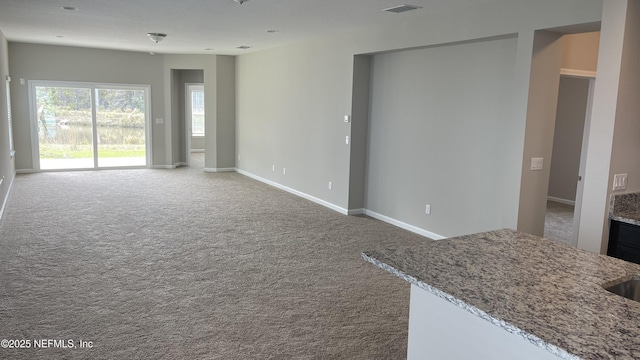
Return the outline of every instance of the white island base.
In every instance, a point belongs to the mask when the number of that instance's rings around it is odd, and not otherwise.
[[[544,348],[534,344],[520,335],[512,333],[501,327],[424,289],[412,284],[411,289],[407,360],[425,359],[434,360],[446,359],[467,360],[489,359],[494,360],[544,360],[579,359],[566,353],[560,358]]]

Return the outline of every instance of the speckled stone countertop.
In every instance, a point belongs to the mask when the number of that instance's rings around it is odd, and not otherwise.
[[[512,333],[516,334],[564,359],[640,359],[640,304],[609,292],[603,288],[629,279],[640,274],[640,265],[572,248],[559,242],[550,241],[535,236],[504,229],[415,245],[389,247],[363,253],[364,259]]]
[[[609,217],[610,219],[626,223],[640,226],[640,193],[628,193],[626,194],[612,194],[610,198],[609,211]]]

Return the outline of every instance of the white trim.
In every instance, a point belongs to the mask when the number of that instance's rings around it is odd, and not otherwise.
[[[205,149],[191,149],[190,152],[193,153],[204,153],[205,151]]]
[[[154,165],[153,164],[152,169],[174,169],[177,167],[174,165]]]
[[[236,168],[203,168],[204,172],[214,173],[229,172],[233,172],[237,171]]]
[[[550,201],[554,202],[568,205],[575,206],[575,201],[549,196],[547,196],[547,200]]]
[[[365,214],[366,209],[362,208],[358,209],[352,209],[348,210],[348,215],[361,215]]]
[[[8,201],[9,195],[12,189],[12,186],[14,182],[15,178],[15,173],[11,181],[8,186],[8,189],[1,207],[0,208],[0,221],[2,220],[5,208]]]
[[[560,72],[560,76],[561,75],[586,78],[596,78],[596,72],[594,71],[583,70],[575,69],[561,68]]]
[[[348,210],[323,200],[299,191],[288,187],[267,179],[261,177],[246,171],[240,169],[236,169],[237,172],[253,179],[264,183],[285,191],[316,203],[338,212],[348,216]]]
[[[439,240],[446,239],[446,237],[429,231],[400,221],[378,213],[365,209],[364,214],[371,217],[412,232],[429,238],[435,240]]]
[[[16,169],[16,174],[29,174],[41,172],[39,170],[31,169]]]

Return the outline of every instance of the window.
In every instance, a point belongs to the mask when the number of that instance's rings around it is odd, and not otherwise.
[[[7,75],[6,84],[6,99],[7,103],[8,121],[9,146],[10,156],[13,157],[15,153],[14,146],[13,138],[12,119],[11,103],[10,96],[10,83],[11,79]]]
[[[192,127],[192,136],[205,136],[205,124],[204,119],[205,115],[204,100],[204,85],[199,85],[187,84],[188,91],[187,92],[190,99],[190,111]]]

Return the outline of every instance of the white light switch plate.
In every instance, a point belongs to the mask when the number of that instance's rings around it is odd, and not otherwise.
[[[531,161],[531,166],[530,170],[534,171],[538,171],[543,169],[543,158],[532,158]]]
[[[627,178],[628,174],[624,173],[626,174],[615,174],[614,176],[613,187],[613,191],[615,191],[626,190],[627,184]]]

